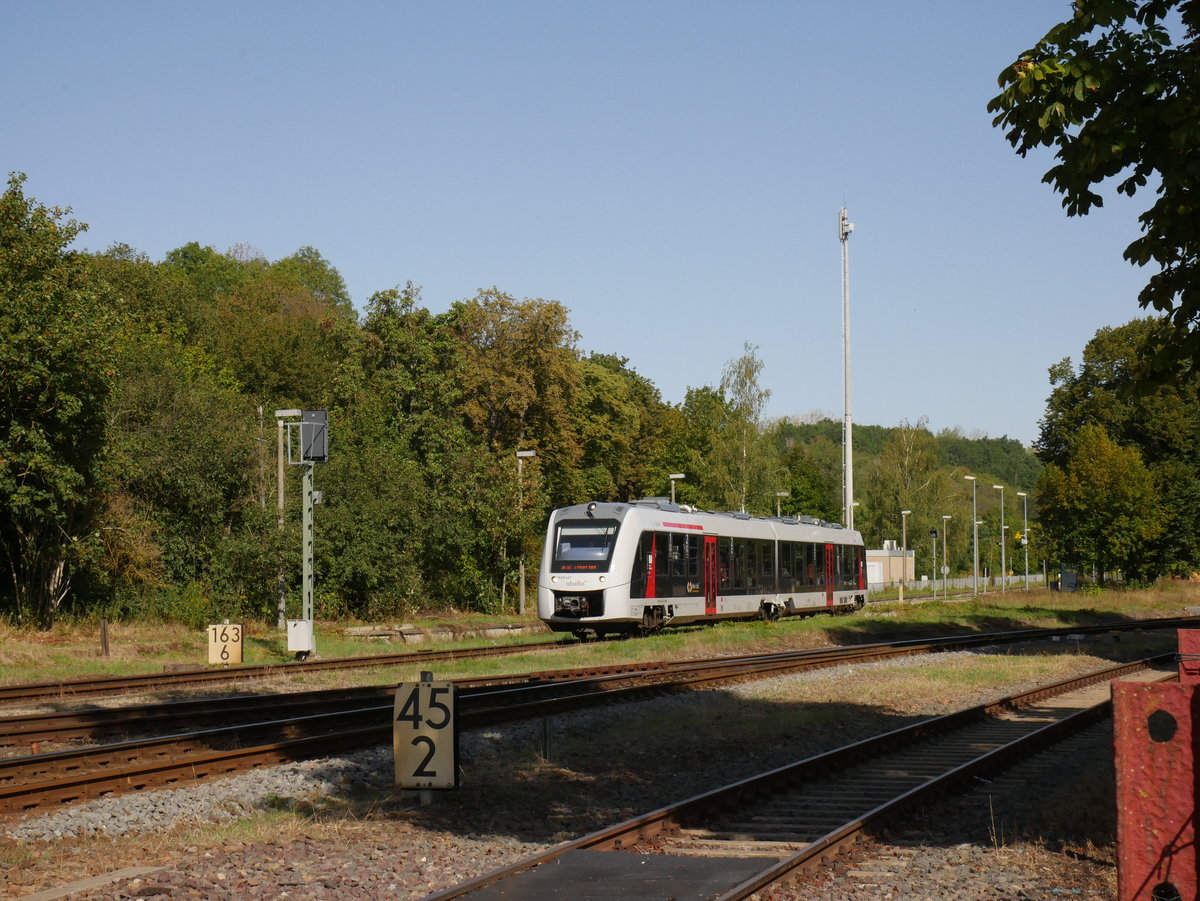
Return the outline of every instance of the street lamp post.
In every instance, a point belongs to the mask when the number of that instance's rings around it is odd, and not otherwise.
[[[976,519],[976,535],[979,536],[979,529],[980,525],[983,525],[983,519]],[[983,585],[983,593],[988,595],[988,583],[984,582]],[[978,584],[978,576],[976,579],[976,584]]]
[[[776,503],[776,514],[777,518],[781,518],[781,499],[785,497],[790,497],[790,491],[775,491]]]
[[[519,550],[519,614],[524,616],[526,604],[526,587],[524,549],[524,532],[522,523],[523,513],[523,459],[536,457],[536,450],[517,450],[516,454],[518,466],[518,487],[519,499],[518,522],[518,532],[521,542]]]
[[[931,576],[932,582],[932,598],[936,600],[937,563],[937,557],[936,553],[937,547],[938,529],[931,529],[929,533],[931,539],[932,559],[933,563]]]
[[[942,515],[943,523],[943,567],[943,597],[948,600],[948,576],[949,572],[947,546],[948,521],[952,518],[951,515]]]
[[[971,481],[972,491],[972,512],[973,534],[973,597],[977,598],[978,594],[979,565],[978,544],[977,496],[977,488],[976,475],[965,475],[963,479]]]
[[[907,517],[911,514],[911,510],[901,510],[902,526],[902,544],[901,575],[899,589],[899,601],[903,603],[904,597],[904,589],[907,576]]]
[[[1025,589],[1028,593],[1030,589],[1028,555],[1028,493],[1021,491],[1016,494],[1023,499],[1023,524],[1022,539],[1024,551]]]
[[[996,484],[991,487],[1000,491],[1000,520],[1001,524],[1000,528],[1001,546],[1001,586],[1002,594],[1006,589],[1007,576],[1006,559],[1006,541],[1004,520],[1005,516],[1004,493],[1004,485]]]
[[[671,489],[671,502],[675,504],[676,498],[675,484],[677,480],[682,480],[686,477],[684,473],[673,473],[668,476],[670,481]]]

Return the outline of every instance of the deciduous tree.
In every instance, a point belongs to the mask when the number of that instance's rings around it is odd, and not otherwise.
[[[1153,477],[1136,449],[1117,446],[1099,425],[1084,425],[1073,439],[1064,465],[1049,465],[1044,469],[1036,493],[1040,524],[1048,545],[1059,560],[1080,570],[1096,570],[1101,576],[1119,569],[1132,578],[1158,575],[1148,569],[1151,545],[1163,532],[1163,520]]]
[[[97,516],[104,503],[99,466],[105,440],[104,407],[114,375],[109,350],[115,314],[100,292],[85,261],[67,248],[85,226],[68,217],[69,210],[46,208],[24,194],[25,176],[13,173],[0,200],[0,551],[9,580],[8,605],[17,620],[48,626],[72,587],[72,578],[81,562],[98,549]]]
[[[771,392],[761,386],[759,380],[763,366],[756,347],[746,342],[741,356],[729,361],[724,368],[720,388],[722,396],[726,399],[725,416],[711,440],[713,452],[713,474],[722,505],[730,509],[763,514],[774,511],[773,493],[781,479],[773,443],[766,436],[762,414]]]
[[[1133,264],[1158,267],[1138,296],[1141,306],[1164,313],[1172,327],[1148,356],[1141,374],[1156,380],[1171,380],[1181,364],[1195,372],[1200,366],[1200,210],[1200,166],[1196,160],[1200,114],[1200,5],[1194,0],[1074,0],[1072,18],[1057,25],[999,75],[1000,92],[987,106],[1020,156],[1042,146],[1054,146],[1056,163],[1042,178],[1062,195],[1068,216],[1084,215],[1104,203],[1098,187],[1115,180],[1117,192],[1131,197],[1151,185],[1159,198],[1140,215],[1142,235],[1127,246],[1123,257]]]

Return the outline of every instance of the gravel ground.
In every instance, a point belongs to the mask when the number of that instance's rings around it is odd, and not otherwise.
[[[366,750],[349,757],[292,764],[189,788],[102,800],[9,824],[0,843],[4,898],[13,898],[126,866],[162,866],[151,874],[64,896],[79,901],[106,899],[248,899],[417,898],[517,860],[561,841],[744,776],[948,709],[943,698],[905,715],[857,713],[820,729],[767,740],[742,728],[717,698],[762,691],[763,684],[652,699],[628,715],[628,738],[594,742],[604,711],[557,718],[555,748],[545,760],[541,724],[521,724],[462,736],[463,790],[437,795],[427,808],[391,788],[391,748]],[[1041,771],[1030,777],[1008,777],[909,818],[825,878],[764,891],[761,899],[823,901],[854,899],[1114,899],[1111,740],[1099,727],[1061,753],[1042,755]],[[701,710],[709,716],[714,731],[691,745],[656,743],[656,726]],[[781,677],[773,681],[867,678],[880,667],[935,665],[952,654]],[[989,699],[1000,692],[990,691],[957,707]],[[264,821],[261,811],[289,812]]]

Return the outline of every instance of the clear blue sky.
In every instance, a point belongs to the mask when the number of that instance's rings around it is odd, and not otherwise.
[[[123,241],[156,259],[191,240],[226,250],[246,242],[274,260],[311,244],[340,270],[360,311],[372,293],[412,280],[435,313],[487,286],[569,307],[582,349],[620,354],[676,403],[690,386],[715,385],[747,341],[759,348],[771,416],[842,414],[841,261],[836,215],[845,204],[856,227],[850,242],[854,421],[861,424],[915,423],[1033,441],[1049,390],[1047,366],[1080,351],[1097,329],[1141,315],[1135,296],[1146,275],[1120,260],[1148,198],[1117,199],[1085,219],[1068,219],[1050,188],[1039,183],[1049,157],[1021,160],[985,112],[999,71],[1069,13],[1069,0],[866,0],[770,2],[655,0],[584,2],[230,2],[6,0],[0,43],[2,169],[28,173],[27,193],[47,205],[69,205],[90,228],[76,246],[99,251]]]

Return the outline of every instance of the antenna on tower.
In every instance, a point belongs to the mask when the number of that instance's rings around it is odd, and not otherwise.
[[[848,217],[848,210],[843,206],[839,213],[839,238],[842,250],[843,352],[844,410],[843,439],[843,477],[844,524],[849,530],[854,528],[852,424],[851,401],[851,342],[849,284],[848,239],[854,228]]]

